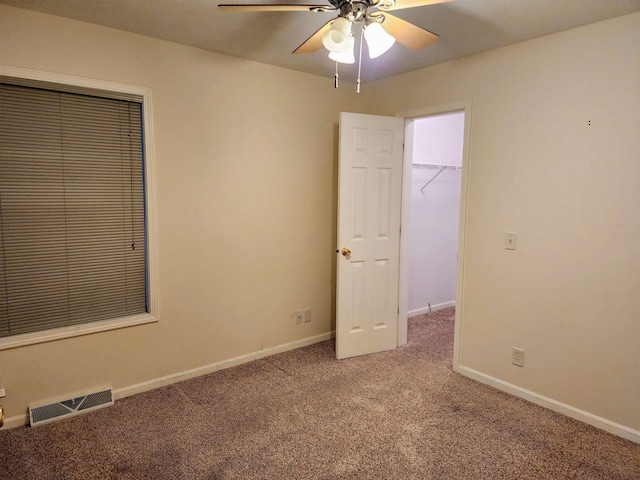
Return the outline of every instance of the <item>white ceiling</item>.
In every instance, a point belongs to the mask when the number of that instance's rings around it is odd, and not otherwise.
[[[332,78],[336,64],[329,60],[324,49],[314,53],[295,55],[290,53],[326,22],[335,17],[336,13],[290,12],[219,12],[217,3],[298,3],[328,5],[326,0],[104,0],[0,0],[0,3],[75,19],[269,64]],[[362,80],[369,81],[387,77],[473,54],[640,10],[640,0],[456,0],[449,3],[394,11],[395,15],[439,35],[439,40],[433,45],[418,51],[409,50],[396,43],[389,52],[372,61],[364,54],[362,64]],[[341,80],[355,81],[358,66],[340,66]]]

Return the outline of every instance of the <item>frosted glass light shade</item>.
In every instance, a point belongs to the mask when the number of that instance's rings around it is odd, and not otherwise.
[[[351,64],[355,63],[354,48],[355,41],[353,35],[349,39],[349,46],[346,51],[340,53],[332,52],[329,53],[329,58],[337,62],[345,64]]]
[[[350,44],[349,40],[351,36],[351,22],[343,17],[338,17],[331,25],[330,29],[323,34],[322,41],[323,45],[331,52],[336,53],[340,53],[344,52],[348,49]]]
[[[391,47],[395,42],[395,38],[388,34],[379,23],[372,23],[366,27],[364,31],[364,36],[367,43],[370,58],[375,58],[381,55],[391,48]]]

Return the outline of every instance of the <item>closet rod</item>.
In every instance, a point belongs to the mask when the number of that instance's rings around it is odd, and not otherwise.
[[[439,170],[420,190],[421,193],[430,183],[444,171],[448,169],[462,170],[461,169],[462,167],[455,166],[437,165],[433,165],[439,167]],[[425,165],[427,164],[422,164]]]
[[[415,163],[411,163],[414,168],[426,169],[433,168],[442,168],[460,170],[463,168],[460,166],[447,165],[439,164],[435,164]]]

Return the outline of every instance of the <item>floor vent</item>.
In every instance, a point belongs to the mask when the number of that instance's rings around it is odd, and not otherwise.
[[[29,410],[30,426],[36,426],[46,424],[60,419],[78,415],[114,404],[112,389],[109,387],[98,391],[81,394],[69,398],[37,405],[29,406]]]

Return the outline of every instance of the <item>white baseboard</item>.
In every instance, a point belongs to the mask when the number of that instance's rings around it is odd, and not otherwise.
[[[302,339],[244,355],[185,371],[172,374],[145,382],[113,390],[114,400],[155,389],[164,386],[211,373],[220,370],[246,363],[272,355],[307,346],[317,343],[335,338],[335,331],[331,331],[326,333]],[[8,429],[20,427],[29,424],[29,418],[28,413],[5,418],[3,429]]]
[[[5,417],[4,423],[2,429],[2,430],[6,430],[23,426],[28,424],[29,414],[22,414],[20,415],[15,415],[11,417]]]
[[[429,306],[422,308],[414,310],[408,312],[408,318],[435,311],[454,306],[456,305],[456,301],[451,301]]]
[[[335,338],[335,331],[334,331],[310,337],[254,352],[182,372],[172,374],[145,382],[114,390],[114,396],[115,400],[147,391],[164,386],[197,377],[242,364],[276,354],[303,347]]]
[[[529,401],[533,403],[569,417],[578,420],[595,427],[631,441],[640,444],[640,431],[633,429],[579,409],[509,383],[464,366],[459,366],[459,373],[467,377],[491,386],[497,389]]]

